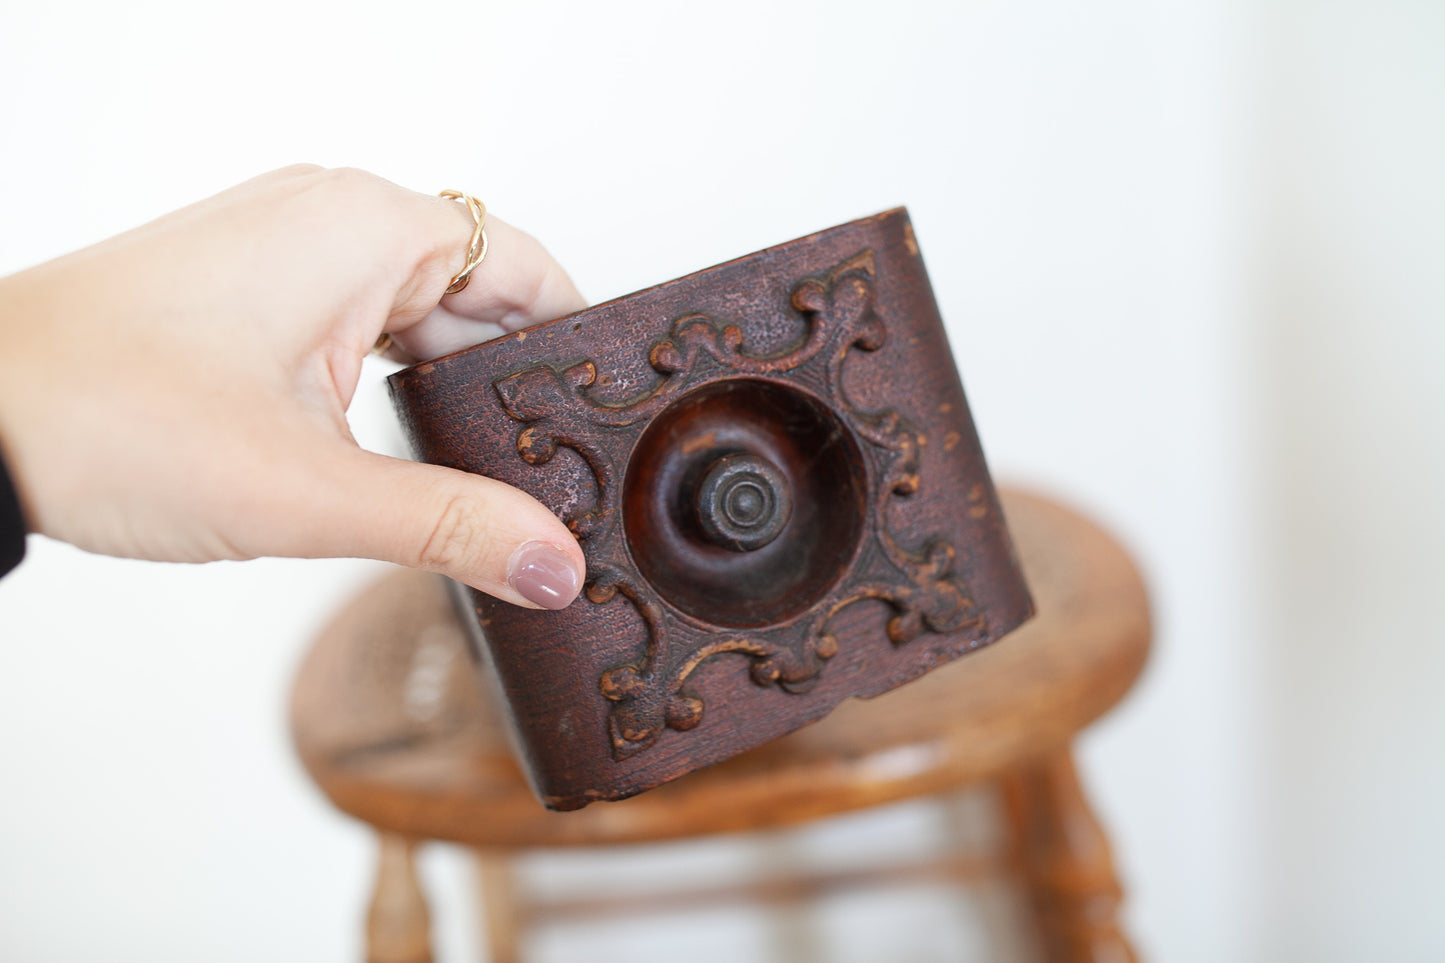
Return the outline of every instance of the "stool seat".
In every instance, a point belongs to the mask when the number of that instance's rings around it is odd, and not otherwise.
[[[404,837],[449,840],[484,849],[636,842],[784,825],[896,800],[936,793],[995,778],[1067,748],[1073,735],[1123,697],[1145,663],[1151,633],[1144,585],[1127,555],[1106,533],[1079,515],[1045,498],[1006,490],[1003,505],[1038,609],[1036,618],[1003,640],[873,700],[849,700],[819,722],[714,767],[687,776],[634,798],[567,813],[548,812],[534,798],[513,758],[489,688],[480,681],[447,591],[438,578],[406,570],[391,572],[349,604],[322,634],[299,671],[293,694],[292,729],[301,760],[320,788],[339,808],[384,832]]]

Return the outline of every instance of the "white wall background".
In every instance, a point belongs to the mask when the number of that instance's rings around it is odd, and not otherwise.
[[[40,4],[7,0],[0,16],[0,273],[20,268],[126,228],[261,171],[295,161],[361,166],[423,191],[462,186],[543,239],[595,301],[901,202],[910,206],[995,474],[1059,493],[1111,524],[1148,566],[1159,610],[1157,655],[1137,694],[1084,739],[1082,756],[1130,886],[1129,923],[1149,957],[1176,961],[1445,959],[1436,903],[1445,891],[1445,653],[1445,53],[1445,4],[1406,0],[778,3]],[[326,808],[291,759],[283,719],[289,674],[327,613],[376,570],[371,563],[270,561],[188,568],[94,558],[36,537],[28,563],[0,584],[0,958],[19,961],[353,959],[371,854],[363,831]],[[397,446],[376,366],[352,409],[358,436],[376,448]],[[446,918],[460,914],[460,861],[443,855],[428,864]]]

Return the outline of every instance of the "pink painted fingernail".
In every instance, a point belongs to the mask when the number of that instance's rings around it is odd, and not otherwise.
[[[523,543],[514,553],[509,563],[507,580],[511,587],[528,600],[543,608],[554,610],[566,608],[577,595],[581,582],[581,575],[570,556],[551,545],[540,541]]]

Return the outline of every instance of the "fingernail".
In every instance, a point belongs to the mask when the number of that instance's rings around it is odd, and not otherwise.
[[[540,541],[526,542],[514,552],[508,567],[508,582],[513,589],[530,601],[543,608],[555,610],[567,607],[577,595],[581,579],[572,558],[550,544]]]

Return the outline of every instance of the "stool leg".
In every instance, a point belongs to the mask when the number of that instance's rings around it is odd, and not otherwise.
[[[430,935],[430,914],[415,868],[415,841],[391,834],[380,834],[377,874],[366,923],[368,963],[433,963]]]
[[[1122,896],[1106,835],[1087,802],[1070,752],[1066,749],[1009,773],[1001,781],[1018,854],[1040,928],[1046,959],[1053,963],[1129,963],[1137,959],[1119,925],[1118,912]]]
[[[798,844],[797,834],[789,829],[773,832],[751,844],[760,879],[764,881],[785,881],[760,902],[777,959],[797,963],[806,963],[824,959],[824,948],[815,913],[817,893],[798,877],[799,867],[807,866],[809,860]],[[824,874],[819,881],[826,881],[832,874]],[[791,887],[786,881],[796,881]]]
[[[482,851],[477,854],[476,863],[479,893],[486,930],[489,963],[517,963],[520,959],[520,904],[512,858],[506,852]]]

